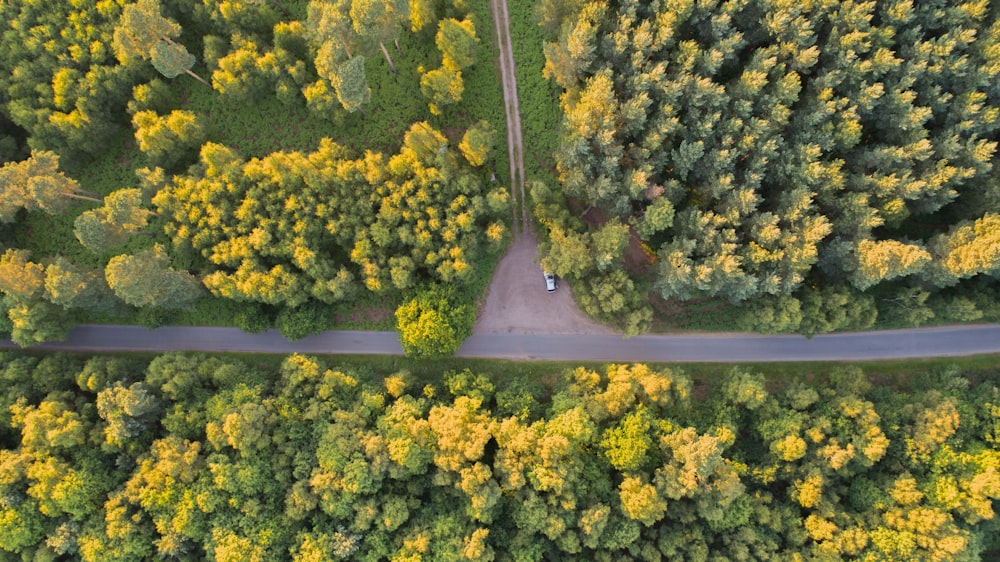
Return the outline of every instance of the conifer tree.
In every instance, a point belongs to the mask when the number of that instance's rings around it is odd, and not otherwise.
[[[106,270],[108,284],[118,297],[128,304],[139,307],[149,306],[170,309],[183,309],[192,307],[194,302],[204,292],[200,283],[192,274],[171,268],[165,249],[161,245],[157,244],[152,247],[132,255],[125,254],[114,257],[108,263]]]
[[[33,151],[29,158],[20,162],[7,162],[0,169],[0,222],[12,222],[18,209],[41,210],[53,214],[64,212],[70,204],[70,199],[100,202],[93,193],[82,190],[77,182],[59,170],[59,157],[54,153],[47,151]]]
[[[113,48],[120,62],[124,64],[139,58],[149,60],[160,73],[169,78],[185,73],[210,86],[208,82],[190,70],[195,61],[194,56],[189,53],[186,48],[173,40],[181,31],[180,25],[163,15],[158,0],[139,0],[124,7],[119,24],[116,28],[114,34]]]
[[[330,82],[334,89],[338,99],[345,109],[349,111],[360,111],[363,115],[367,115],[362,106],[370,100],[371,91],[368,85],[364,65],[365,59],[361,56],[352,58],[340,65],[336,72],[329,77]]]

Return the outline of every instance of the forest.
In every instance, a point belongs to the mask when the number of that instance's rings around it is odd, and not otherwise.
[[[556,182],[534,184],[535,215],[548,233],[543,264],[571,281],[584,310],[638,333],[649,328],[655,310],[715,303],[732,311],[730,328],[815,333],[876,325],[909,326],[932,323],[999,319],[997,274],[1000,270],[1000,190],[995,162],[1000,122],[1000,5],[983,0],[929,1],[731,0],[725,1],[541,0],[539,14],[546,34],[544,75],[559,87],[562,125],[555,154]]]
[[[0,4],[0,243],[0,329],[22,345],[62,338],[77,321],[227,324],[255,332],[275,326],[288,338],[299,338],[358,316],[356,308],[375,308],[376,326],[391,322],[395,306],[415,321],[441,310],[463,312],[438,316],[441,330],[459,342],[469,324],[467,316],[508,239],[509,191],[494,174],[507,160],[494,146],[503,123],[488,8],[458,0],[258,0],[46,2],[14,0]]]
[[[61,338],[79,321],[235,325],[252,332],[274,327],[292,339],[335,326],[440,328],[416,354],[446,354],[466,333],[477,302],[510,235],[503,111],[494,63],[493,21],[486,4],[455,0],[109,0],[59,3],[11,0],[0,6],[0,257],[0,329],[22,345]],[[1000,28],[997,4],[984,1],[636,1],[543,0],[511,7],[529,157],[530,203],[542,235],[542,266],[569,281],[581,309],[629,335],[659,329],[697,328],[814,334],[849,329],[1000,320],[1000,202],[995,161],[998,141]]]
[[[628,365],[565,367],[544,380],[517,375],[518,367],[498,365],[440,372],[425,364],[421,374],[297,355],[266,360],[173,353],[155,357],[34,355],[9,352],[0,356],[0,560],[215,560],[220,562],[373,560],[647,560],[973,560],[999,545],[995,508],[1000,497],[1000,397],[995,368],[965,372],[942,366],[920,368],[900,385],[874,384],[859,367],[840,366],[821,374],[804,364],[795,377],[767,379],[755,368],[740,367],[696,383],[681,368]]]

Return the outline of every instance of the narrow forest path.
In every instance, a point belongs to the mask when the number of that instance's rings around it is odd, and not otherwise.
[[[510,185],[513,208],[512,232],[516,241],[530,226],[528,219],[525,189],[524,151],[516,82],[515,65],[510,33],[509,14],[506,0],[490,0],[490,7],[493,17],[498,45],[500,70],[507,126],[507,142],[510,166]]]
[[[525,189],[524,145],[522,133],[512,41],[507,0],[490,0],[490,7],[493,14],[499,54],[499,61],[507,126],[507,141],[510,165],[510,185],[513,210],[512,225],[513,242],[497,265],[474,329],[475,334],[613,334],[611,330],[595,322],[580,312],[576,305],[569,287],[564,282],[555,293],[547,293],[539,261],[537,240],[532,229],[531,212]]]

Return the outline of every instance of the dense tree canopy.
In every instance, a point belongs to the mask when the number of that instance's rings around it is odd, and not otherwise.
[[[115,0],[41,4],[33,0],[11,0],[0,5],[0,145],[0,254],[8,250],[42,273],[44,283],[0,288],[0,334],[14,330],[17,341],[34,342],[63,335],[75,320],[107,321],[108,312],[126,312],[121,321],[151,323],[168,320],[162,308],[189,310],[206,287],[216,296],[255,303],[243,309],[255,329],[270,328],[274,320],[298,337],[332,322],[331,302],[354,306],[359,289],[382,293],[389,307],[422,282],[461,284],[477,280],[505,239],[508,198],[503,187],[485,184],[485,159],[491,156],[499,94],[483,107],[453,106],[456,115],[434,118],[434,128],[422,121],[430,116],[422,103],[392,98],[419,89],[422,62],[436,63],[443,57],[434,33],[441,18],[448,19],[448,54],[470,73],[476,43],[473,13],[478,20],[486,10],[451,1],[424,8],[420,16],[431,29],[419,37],[410,31],[409,0],[228,1]],[[211,90],[174,76],[184,73],[211,79]],[[484,72],[476,91],[493,84]],[[212,323],[231,319],[212,315]]]
[[[122,121],[121,114],[138,69],[119,65],[111,48],[113,31],[122,10],[121,1],[44,3],[14,0],[0,4],[0,21],[4,21],[4,30],[0,37],[0,85],[2,113],[9,116],[12,123],[26,131],[32,148],[57,151],[65,158],[75,160],[81,154],[97,154],[106,148],[106,143]]]
[[[998,210],[996,156],[1000,110],[995,54],[1000,35],[995,11],[984,2],[762,2],[617,2],[543,3],[544,23],[558,28],[558,39],[546,45],[545,74],[562,87],[563,129],[556,160],[564,195],[629,224],[652,255],[651,276],[654,291],[666,300],[719,297],[734,303],[789,296],[801,300],[819,284],[843,284],[855,294],[872,290],[888,296],[915,287],[932,292],[996,271],[989,225]],[[542,220],[553,233],[579,227],[543,213]]]
[[[772,391],[759,373],[736,368],[706,393],[711,398],[695,399],[691,381],[678,369],[654,370],[640,364],[568,369],[549,394],[521,379],[502,383],[470,370],[448,372],[419,384],[410,372],[368,374],[326,365],[314,358],[290,355],[278,366],[186,354],[165,354],[146,364],[125,358],[4,355],[0,356],[0,554],[25,559],[133,560],[160,557],[229,560],[550,560],[867,559],[977,560],[985,548],[996,548],[1000,455],[997,450],[1000,392],[993,383],[973,383],[948,368],[916,374],[907,393],[872,386],[860,370],[847,367],[815,386],[792,382]]]
[[[194,175],[179,176],[153,200],[162,213],[171,219],[166,229],[177,247],[195,250],[212,265],[204,282],[213,293],[233,299],[296,306],[310,298],[329,303],[341,301],[362,287],[374,292],[410,288],[423,278],[452,282],[469,278],[472,264],[487,246],[501,242],[504,230],[499,222],[508,204],[507,192],[502,186],[487,190],[448,144],[445,137],[425,123],[417,123],[407,133],[400,153],[389,157],[369,151],[360,159],[351,158],[346,148],[327,140],[313,153],[281,152],[246,161],[231,149],[208,143],[202,149],[200,166]]]

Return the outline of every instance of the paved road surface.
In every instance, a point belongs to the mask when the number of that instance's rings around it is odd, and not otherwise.
[[[816,336],[810,340],[800,336],[770,336],[727,334],[622,337],[613,335],[551,335],[495,334],[473,336],[466,340],[457,356],[528,360],[654,362],[758,362],[864,360],[953,356],[1000,353],[1000,325],[979,325]],[[83,325],[73,330],[66,342],[41,344],[30,349],[97,352],[116,351],[216,351],[278,353],[402,355],[402,351],[395,332],[330,331],[294,342],[287,341],[274,330],[259,334],[246,334],[235,328],[201,327],[165,327],[154,330],[131,326]],[[17,348],[11,342],[0,342],[0,348]]]

